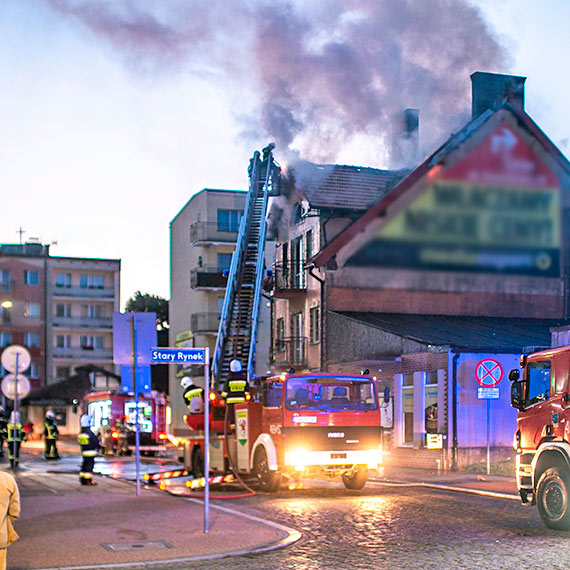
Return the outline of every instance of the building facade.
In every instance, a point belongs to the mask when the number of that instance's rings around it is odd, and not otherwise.
[[[22,244],[0,244],[1,301],[4,305],[0,321],[0,339],[2,348],[14,343],[26,347],[31,353],[31,365],[24,375],[29,378],[32,392],[73,377],[76,368],[92,365],[114,374],[112,323],[113,312],[119,311],[120,287],[120,260],[79,258],[50,256],[49,246],[34,242]],[[30,407],[27,412],[34,423],[43,424],[44,408]],[[4,398],[4,402],[8,408],[13,404]],[[5,377],[6,371],[2,370],[0,376]]]

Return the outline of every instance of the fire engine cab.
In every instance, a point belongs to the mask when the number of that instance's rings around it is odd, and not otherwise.
[[[101,391],[86,394],[85,399],[89,415],[93,418],[93,431],[98,432],[102,426],[107,425],[113,428],[122,416],[128,430],[127,441],[130,451],[134,450],[135,441],[136,415],[136,404],[134,394],[115,391]],[[138,419],[139,423],[140,447],[141,453],[152,455],[166,450],[166,397],[162,394],[155,391],[140,394],[138,403],[139,415]]]
[[[213,413],[210,418],[210,468],[216,474],[232,469],[236,474],[255,477],[261,490],[271,492],[278,491],[283,477],[291,479],[302,477],[341,477],[347,489],[361,489],[365,484],[370,470],[382,469],[382,447],[381,406],[374,381],[371,377],[317,373],[308,373],[268,378],[248,402],[231,405],[220,404],[217,396],[211,394]],[[194,429],[190,438],[178,442],[181,458],[187,468],[196,476],[203,476],[204,431]],[[190,428],[203,427],[192,416],[186,416]],[[222,409],[228,412],[228,421],[220,420]]]
[[[518,489],[523,504],[537,505],[540,516],[546,526],[553,529],[570,529],[570,388],[568,375],[570,368],[570,345],[521,356],[522,378],[519,369],[512,370],[509,375],[511,382],[511,405],[518,410],[514,446],[517,452],[516,463],[516,476]]]

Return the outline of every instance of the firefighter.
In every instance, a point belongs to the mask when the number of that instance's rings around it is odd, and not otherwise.
[[[60,458],[56,446],[56,441],[59,436],[58,428],[56,422],[56,417],[54,411],[48,411],[46,414],[44,426],[45,448],[45,458],[48,460],[55,460]]]
[[[8,420],[6,416],[5,409],[0,405],[0,457],[4,457],[4,450],[3,448],[4,442],[7,436],[7,426]]]
[[[99,436],[101,452],[105,455],[113,455],[113,446],[114,444],[112,434],[112,427],[107,423],[105,423],[101,426]]]
[[[117,435],[117,445],[115,453],[120,456],[127,455],[128,449],[128,428],[125,421],[125,415],[120,415],[116,422],[114,430],[116,431]]]
[[[19,454],[21,443],[27,439],[27,437],[20,422],[20,418],[19,413],[12,411],[7,427],[7,439],[6,439],[10,464],[12,468],[17,468],[19,464]]]
[[[204,389],[193,384],[193,380],[189,377],[183,377],[181,381],[181,385],[184,390],[183,397],[190,414],[199,414],[204,413]]]
[[[227,404],[232,404],[245,402],[249,393],[249,388],[246,376],[241,362],[235,359],[230,362],[230,372],[226,381],[221,395],[225,400]]]
[[[81,430],[78,436],[78,442],[81,448],[82,460],[79,476],[80,485],[96,485],[97,483],[93,481],[93,471],[95,462],[95,458],[98,452],[99,441],[96,435],[91,428],[92,422],[91,418],[88,414],[84,414],[80,420]]]

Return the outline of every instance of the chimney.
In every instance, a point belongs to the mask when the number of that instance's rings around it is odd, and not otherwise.
[[[490,73],[477,71],[471,75],[472,87],[472,118],[474,119],[480,115],[488,109],[495,110],[505,103],[524,109],[524,85],[527,77]]]

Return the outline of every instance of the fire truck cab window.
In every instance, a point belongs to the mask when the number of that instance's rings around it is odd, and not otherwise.
[[[283,385],[281,382],[273,382],[265,385],[265,392],[264,405],[267,407],[277,407],[281,406],[282,399]]]
[[[372,381],[362,381],[346,377],[306,378],[288,379],[286,393],[286,407],[291,410],[303,409],[327,411],[344,410],[354,410],[363,411],[378,409],[378,402]]]
[[[549,398],[551,385],[551,365],[550,361],[540,361],[538,362],[533,362],[528,364],[528,391],[529,405],[531,405],[545,400]]]

